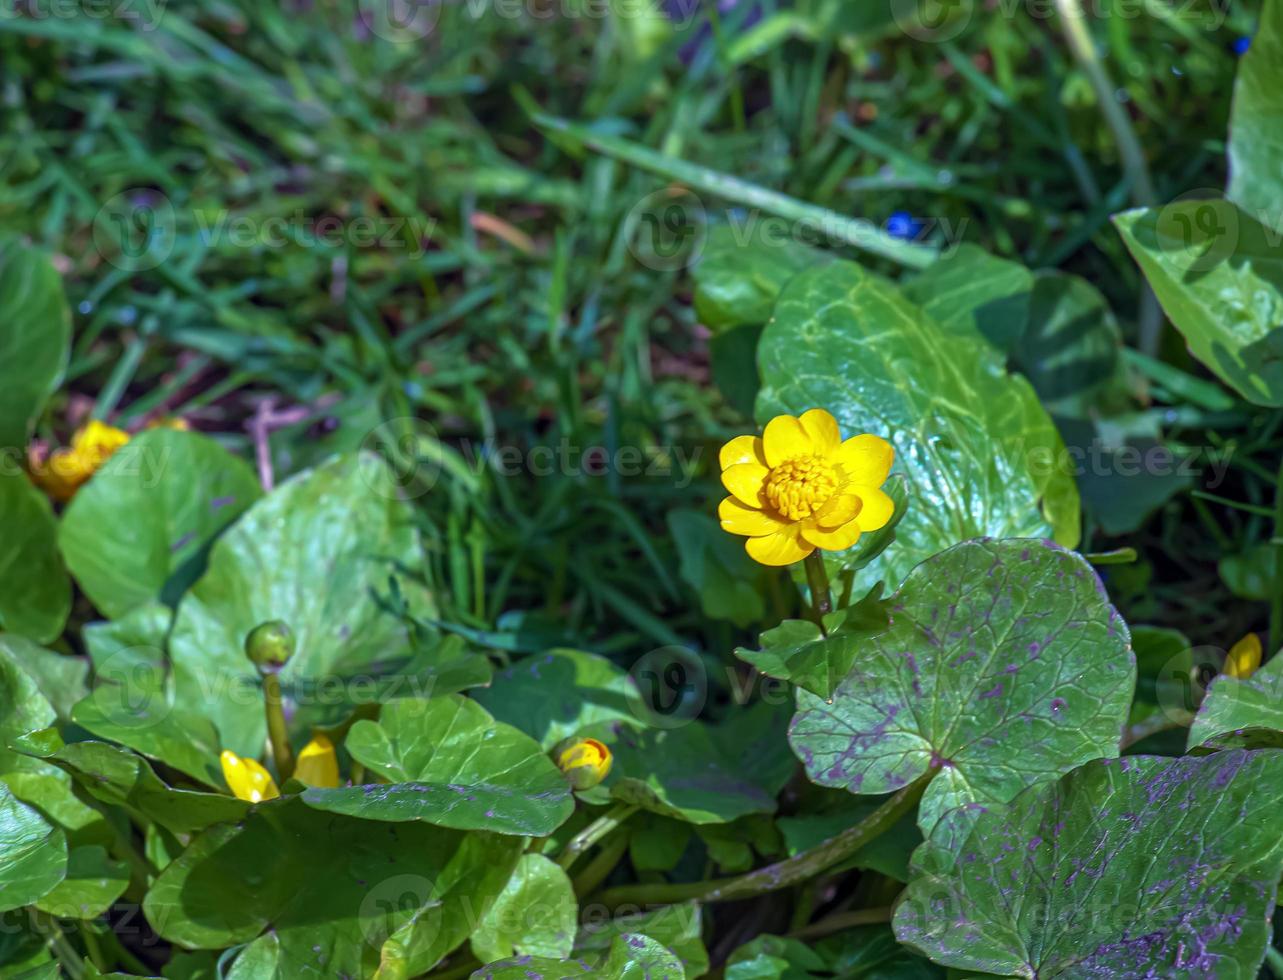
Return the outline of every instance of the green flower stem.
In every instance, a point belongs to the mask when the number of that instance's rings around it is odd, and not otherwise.
[[[818,939],[856,926],[884,923],[891,921],[892,907],[884,907],[845,911],[834,914],[789,933],[790,938],[803,939]]]
[[[290,778],[294,771],[294,760],[284,716],[279,676],[275,671],[265,671],[262,676],[268,734],[278,775],[282,782]]]
[[[1272,588],[1269,625],[1269,646],[1264,652],[1263,660],[1269,658],[1283,646],[1283,544],[1279,543],[1283,538],[1283,464],[1281,462],[1276,482],[1274,518]]]
[[[626,830],[615,835],[601,847],[599,852],[573,880],[573,889],[576,897],[582,898],[596,890],[621,860],[629,847],[632,832]]]
[[[807,880],[834,866],[882,834],[914,807],[937,770],[933,769],[918,780],[897,792],[864,820],[813,848],[778,863],[731,878],[711,881],[630,885],[609,889],[601,894],[600,900],[607,908],[618,908],[626,904],[643,906],[696,900],[710,903],[745,899],[786,888]]]
[[[29,917],[33,928],[43,936],[62,968],[72,980],[81,980],[86,973],[84,960],[70,943],[55,920],[31,907]]]
[[[813,619],[823,630],[823,617],[833,610],[828,577],[821,550],[814,550],[803,560],[811,596]]]
[[[558,858],[557,862],[561,868],[568,870],[580,856],[619,827],[637,811],[638,807],[630,804],[619,804],[582,830],[569,841]]]

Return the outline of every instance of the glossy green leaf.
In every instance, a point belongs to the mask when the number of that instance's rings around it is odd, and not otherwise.
[[[1211,683],[1189,730],[1187,746],[1191,749],[1204,745],[1217,737],[1248,729],[1263,729],[1283,733],[1283,657],[1275,656],[1248,678],[1241,679],[1224,675],[1216,677]]]
[[[1136,679],[1127,627],[1110,604],[1094,571],[1084,559],[1045,541],[967,541],[914,568],[892,603],[892,626],[869,642],[830,702],[801,691],[789,738],[813,782],[859,794],[882,794],[904,787],[935,768],[939,770],[922,799],[918,822],[927,832],[944,811],[970,803],[1005,803],[1029,784],[1054,777],[1091,758],[1116,755]]]
[[[662,945],[681,963],[688,980],[695,980],[706,975],[709,967],[709,955],[702,939],[704,921],[700,906],[691,902],[667,906],[638,914],[619,916],[603,922],[585,925],[578,933],[574,946],[575,956],[588,959],[595,953],[606,953],[622,938],[628,935],[642,935]]]
[[[532,975],[544,980],[581,980],[589,975],[595,980],[685,980],[685,971],[676,956],[657,941],[642,935],[629,934],[615,938],[606,956],[579,957],[566,960],[522,957],[490,964],[474,972],[470,980],[532,980]]]
[[[237,825],[222,825],[203,832],[157,879],[144,901],[145,915],[163,937],[192,948],[217,949],[252,940],[269,927],[280,942],[278,969],[282,976],[328,975],[371,976],[393,980],[426,972],[446,953],[461,944],[507,880],[520,854],[520,840],[481,834],[461,834],[421,824],[380,825],[312,810],[295,799],[259,805]],[[383,948],[394,935],[397,939],[391,957]]]
[[[85,791],[102,802],[132,810],[175,833],[190,833],[217,823],[239,821],[250,810],[250,804],[228,795],[172,788],[159,778],[145,759],[135,753],[102,742],[86,741],[59,746],[55,744],[32,749],[41,758],[71,774]]]
[[[574,805],[568,782],[537,742],[517,729],[496,721],[475,701],[457,695],[433,700],[403,699],[384,706],[379,722],[360,720],[351,729],[345,745],[354,759],[388,782],[334,789],[308,789],[303,798],[312,807],[372,820],[393,821],[422,821],[445,827],[536,837],[549,835],[573,813]]]
[[[905,298],[916,304],[942,327],[968,341],[981,337],[999,354],[1011,355],[1025,332],[1029,317],[1035,276],[1023,265],[993,256],[975,244],[965,243],[943,253],[939,261],[901,283]]]
[[[38,909],[56,917],[71,919],[93,919],[104,913],[124,892],[130,881],[129,867],[123,862],[112,860],[100,845],[73,848],[68,855],[65,878],[35,903]]]
[[[47,649],[19,635],[5,633],[0,635],[0,655],[14,663],[35,682],[42,697],[50,703],[60,720],[67,720],[75,703],[88,693],[86,682],[89,665],[84,658]]]
[[[825,960],[800,940],[767,934],[762,934],[736,949],[727,961],[725,976],[727,980],[810,980],[828,976],[829,971]]]
[[[875,797],[862,797],[841,793],[834,799],[827,799],[824,809],[806,810],[776,820],[790,857],[819,845],[869,817],[885,801]],[[870,869],[899,881],[909,881],[909,857],[923,838],[911,814],[906,814],[884,833],[861,848],[848,859],[836,867],[833,872],[854,868]]]
[[[483,963],[523,955],[560,959],[568,958],[574,946],[578,907],[572,883],[564,870],[551,860],[538,853],[528,853],[521,857],[512,875],[470,937],[472,953]]]
[[[296,636],[298,653],[282,671],[281,682],[299,739],[306,740],[308,726],[337,723],[392,664],[412,651],[407,625],[388,608],[389,578],[395,576],[411,610],[427,617],[432,609],[428,593],[412,576],[423,555],[406,506],[396,498],[387,464],[371,454],[336,458],[316,469],[299,474],[256,503],[213,545],[207,571],[180,603],[169,642],[178,707],[210,718],[218,727],[224,746],[242,755],[258,755],[266,737],[263,703],[255,694],[259,681],[243,651],[244,637],[256,626],[268,620],[285,620]]]
[[[617,721],[636,726],[644,723],[634,710],[639,700],[637,689],[629,675],[607,659],[593,654],[570,650],[554,650],[547,653],[527,657],[496,674],[490,687],[476,691],[473,696],[498,720],[514,726],[537,740],[546,750],[588,726]]]
[[[248,945],[237,957],[226,976],[226,980],[266,980],[277,977],[280,954],[280,941],[274,933],[268,932],[260,936]]]
[[[764,379],[756,414],[762,423],[781,413],[797,415],[817,406],[833,412],[846,436],[868,431],[889,440],[897,450],[896,466],[913,489],[914,501],[896,531],[896,544],[870,567],[894,586],[918,562],[953,544],[975,537],[1049,536],[1070,547],[1078,542],[1079,501],[1072,479],[1056,466],[1063,443],[1027,381],[998,369],[982,343],[946,331],[886,282],[848,262],[803,272],[784,289],[758,351]]]
[[[1276,548],[1268,543],[1253,546],[1238,554],[1222,557],[1218,563],[1218,571],[1222,580],[1234,595],[1246,599],[1264,601],[1270,598],[1273,585],[1273,566]]]
[[[97,737],[124,745],[151,759],[162,762],[210,787],[223,787],[219,758],[222,748],[217,730],[208,718],[174,706],[166,690],[162,675],[153,673],[130,679],[109,679],[100,684],[89,697],[77,704],[72,715],[73,721]]]
[[[898,943],[890,925],[870,925],[847,929],[814,943],[814,950],[826,960],[832,973],[850,980],[946,980],[959,980],[964,975],[970,980],[981,980],[980,976],[970,971],[965,974],[954,974],[943,969]]]
[[[118,618],[139,605],[158,598],[173,607],[204,570],[209,548],[216,537],[261,495],[253,469],[208,437],[194,432],[158,429],[140,434],[115,453],[73,499],[63,516],[58,539],[69,571],[96,606],[109,618]]]
[[[860,602],[829,614],[825,619],[825,630],[807,620],[786,620],[776,627],[761,634],[758,641],[763,649],[756,651],[736,648],[735,655],[768,676],[788,681],[822,698],[828,698],[847,675],[870,638],[884,631],[889,624],[887,605],[881,598],[882,587],[878,586]]]
[[[979,813],[952,861],[915,879],[894,912],[896,937],[947,966],[1008,976],[1048,978],[1131,976],[1176,977],[1255,977],[1270,933],[1268,922],[1283,865],[1283,841],[1274,830],[1283,800],[1283,752],[1232,751],[1199,758],[1131,757],[1090,762],[1056,782],[1032,787],[1005,808]]]
[[[71,333],[71,318],[60,277],[46,255],[36,249],[9,240],[0,247],[0,375],[0,451],[10,463],[22,459],[32,425],[61,380],[67,364]]]
[[[1256,405],[1283,406],[1283,255],[1278,231],[1269,229],[1231,203],[1217,200],[1176,202],[1160,208],[1132,210],[1113,218],[1134,259],[1140,265],[1172,324],[1182,333],[1192,353],[1226,383]]]
[[[623,728],[610,743],[615,763],[604,785],[617,800],[638,805],[652,812],[698,824],[726,823],[749,814],[774,812],[776,795],[794,772],[795,761],[790,758],[784,732],[788,714],[761,702],[753,708],[734,713],[732,721],[716,726],[697,721],[684,722],[671,729],[637,731]]]
[[[6,530],[0,540],[0,628],[24,635],[39,643],[51,642],[59,636],[69,614],[71,605],[71,584],[57,549],[56,536],[57,527],[49,502],[29,481],[24,473],[10,467],[0,474],[0,526]]]
[[[23,660],[13,652],[24,649],[25,641],[8,636],[0,638],[0,784],[5,784],[16,798],[37,808],[40,813],[80,839],[90,839],[95,831],[104,830],[105,826],[99,814],[75,796],[70,776],[55,766],[9,748],[30,732],[43,729],[55,723],[57,714],[35,680],[23,667]]]
[[[769,226],[771,218],[756,226],[737,222],[710,228],[695,274],[695,308],[701,322],[716,333],[739,326],[765,324],[771,317],[775,302],[782,288],[801,271],[834,261],[832,255],[789,239],[771,240],[755,232]]]
[[[142,682],[164,670],[166,637],[173,619],[173,611],[160,602],[148,602],[137,607],[121,618],[110,621],[90,623],[83,628],[82,635],[98,680]]]
[[[1283,7],[1279,0],[1265,0],[1261,10],[1260,22],[1247,53],[1241,59],[1235,84],[1228,148],[1230,175],[1228,197],[1258,220],[1283,230],[1283,172],[1279,169],[1283,154],[1283,135],[1278,124],[1283,107]]]
[[[7,786],[0,784],[0,911],[18,908],[31,904],[47,894],[63,880],[67,867],[67,849],[64,831],[50,823],[33,808],[16,799]]]

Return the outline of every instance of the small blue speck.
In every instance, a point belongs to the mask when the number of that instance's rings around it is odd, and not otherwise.
[[[1247,53],[1251,46],[1252,38],[1244,36],[1237,39],[1233,42],[1232,49],[1236,55],[1241,56]]]
[[[896,211],[889,218],[886,224],[886,231],[891,237],[908,241],[916,240],[923,232],[924,224],[905,211]]]
[[[87,300],[79,302],[77,309],[80,314],[87,315],[93,311],[93,304]]]

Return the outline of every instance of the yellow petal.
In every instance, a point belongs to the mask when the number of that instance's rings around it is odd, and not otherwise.
[[[889,443],[875,435],[863,434],[845,440],[829,460],[840,466],[847,480],[860,486],[879,487],[885,482],[894,461],[894,449]]]
[[[269,772],[256,760],[240,757],[229,750],[221,752],[220,761],[224,777],[230,790],[237,798],[253,803],[276,798],[280,796],[279,790]]]
[[[608,747],[596,739],[587,738],[574,740],[564,744],[556,751],[556,765],[567,777],[572,787],[576,790],[590,789],[602,782],[610,772],[613,764],[613,756]]]
[[[817,408],[806,411],[799,419],[801,426],[810,437],[816,453],[826,456],[837,450],[841,443],[840,431],[837,421],[826,409]]]
[[[787,523],[772,513],[748,506],[732,497],[726,497],[719,506],[718,513],[722,529],[730,533],[750,537],[763,536],[785,527]]]
[[[1244,679],[1248,678],[1259,668],[1262,657],[1262,645],[1257,633],[1249,633],[1233,645],[1227,656],[1223,673],[1229,676]]]
[[[837,551],[846,549],[854,545],[860,536],[861,532],[858,520],[852,520],[840,527],[832,530],[826,530],[816,527],[804,527],[801,532],[804,539],[809,543],[824,550]]]
[[[790,525],[766,536],[748,538],[745,543],[746,550],[750,557],[761,564],[772,566],[781,566],[791,564],[803,559],[813,551],[814,547],[801,540],[797,525]]]
[[[755,462],[765,467],[766,463],[761,436],[743,435],[735,438],[724,445],[720,451],[719,458],[720,468],[724,470],[736,464]]]
[[[875,487],[861,486],[847,487],[847,489],[861,498],[862,506],[856,519],[861,530],[866,532],[878,530],[888,523],[894,514],[895,506],[894,501],[883,491]]]
[[[760,507],[765,505],[764,487],[770,472],[766,468],[754,462],[733,465],[722,472],[721,476],[722,482],[726,489],[738,499],[749,506]]]
[[[823,529],[832,529],[840,527],[851,521],[859,514],[862,505],[859,497],[853,494],[841,494],[833,496],[815,515],[815,525]]]
[[[794,457],[814,454],[815,450],[813,441],[798,419],[784,414],[773,419],[765,427],[763,438],[764,450],[768,466],[773,468]]]
[[[294,777],[309,787],[326,788],[337,788],[340,783],[338,762],[334,745],[328,737],[317,733],[300,752],[294,773]]]

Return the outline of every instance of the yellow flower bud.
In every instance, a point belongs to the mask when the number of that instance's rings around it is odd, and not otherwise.
[[[221,753],[220,760],[223,774],[230,790],[239,799],[254,803],[279,797],[280,793],[270,773],[256,760],[249,758],[242,758],[229,750],[225,750]]]
[[[564,773],[575,790],[585,790],[596,786],[604,780],[611,770],[613,757],[608,747],[596,739],[587,738],[567,740],[553,751],[558,768]]]
[[[309,787],[324,788],[335,788],[339,786],[340,780],[338,762],[334,745],[329,738],[321,734],[316,734],[302,750],[297,761],[293,776]]]
[[[1241,679],[1249,678],[1259,667],[1262,659],[1262,645],[1257,633],[1249,633],[1232,646],[1226,658],[1223,673],[1229,676]]]
[[[34,482],[56,500],[64,503],[70,500],[81,486],[121,447],[130,441],[128,433],[97,420],[91,420],[74,434],[71,446],[59,449],[48,455],[34,448],[28,451],[28,467]]]

